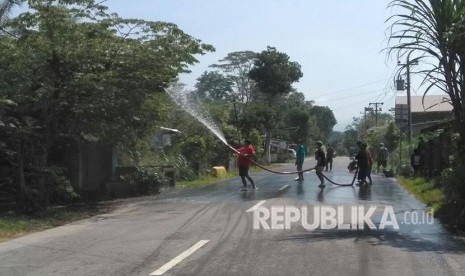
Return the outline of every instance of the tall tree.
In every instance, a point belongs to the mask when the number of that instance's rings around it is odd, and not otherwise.
[[[228,53],[226,57],[220,60],[218,64],[211,65],[211,67],[219,69],[223,71],[234,81],[237,91],[236,91],[238,98],[240,102],[245,103],[249,102],[252,98],[252,94],[254,90],[254,82],[250,79],[248,75],[253,66],[258,53],[251,51],[239,51],[237,52]]]
[[[320,130],[326,139],[328,138],[337,122],[334,115],[332,111],[329,107],[323,106],[313,106],[310,111],[311,115],[316,117],[317,121],[317,124]]]
[[[297,82],[303,75],[300,64],[296,62],[291,62],[287,54],[277,51],[276,48],[268,46],[266,51],[263,51],[257,55],[257,59],[255,61],[254,66],[249,73],[249,77],[255,81],[261,93],[267,95],[268,101],[273,104],[278,95],[288,95],[292,90],[292,83]]]
[[[208,72],[206,71],[197,79],[197,83],[195,84],[196,90],[197,95],[202,98],[206,98],[207,97],[213,100],[218,101],[230,99],[232,97],[233,87],[233,82],[230,77],[224,75],[216,71],[212,71]]]
[[[289,133],[290,138],[293,143],[298,143],[300,139],[302,142],[307,142],[310,135],[310,122],[309,124],[310,117],[309,113],[301,109],[297,108],[293,108],[289,110],[287,117],[287,126]]]
[[[268,104],[272,107],[276,104],[277,97],[289,94],[292,90],[292,83],[297,82],[303,75],[301,71],[301,66],[296,62],[291,62],[287,54],[277,51],[276,48],[268,46],[266,50],[258,54],[253,67],[249,73],[249,77],[255,81],[260,92],[266,96]],[[271,159],[270,154],[271,129],[266,129],[265,148],[266,158],[269,163]]]

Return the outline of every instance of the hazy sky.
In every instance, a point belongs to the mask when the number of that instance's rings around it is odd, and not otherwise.
[[[181,81],[193,88],[197,78],[206,70],[211,70],[208,66],[223,58],[230,52],[249,50],[261,53],[269,45],[289,55],[291,61],[296,61],[302,66],[303,76],[294,86],[305,95],[307,100],[314,100],[317,105],[327,106],[332,109],[338,122],[334,130],[344,130],[345,126],[352,122],[352,117],[360,117],[364,109],[371,102],[383,102],[382,110],[386,111],[394,106],[393,73],[396,67],[396,61],[388,60],[384,49],[387,45],[387,35],[386,30],[389,26],[385,21],[393,12],[386,7],[391,0],[261,0],[237,0],[233,1],[213,0],[109,0],[104,3],[113,11],[124,17],[131,17],[176,23],[182,30],[205,43],[211,44],[216,48],[216,52],[198,57],[200,63],[191,68],[192,73],[181,77]],[[405,95],[401,92],[397,95]]]

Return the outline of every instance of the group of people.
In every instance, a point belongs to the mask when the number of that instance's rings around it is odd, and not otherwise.
[[[243,186],[241,190],[247,190],[247,179],[254,190],[257,188],[253,180],[249,175],[248,171],[252,163],[251,159],[255,156],[256,152],[249,140],[245,140],[243,147],[236,149],[239,155],[237,161],[239,173]],[[335,151],[329,143],[325,153],[322,142],[318,141],[315,145],[316,146],[315,157],[317,163],[315,167],[316,173],[320,181],[319,188],[325,187],[323,172],[323,170],[332,170],[333,159],[335,155]],[[294,180],[300,181],[304,181],[303,172],[303,165],[306,155],[305,146],[300,142],[296,154],[296,159],[295,163],[298,173],[298,177]]]
[[[335,156],[335,151],[329,143],[326,149],[326,154],[323,148],[323,144],[321,141],[317,141],[315,145],[316,146],[316,150],[314,154],[317,162],[315,169],[318,177],[321,183],[320,183],[319,187],[325,187],[324,181],[323,170],[328,171],[332,171],[333,159]],[[297,151],[296,160],[295,164],[298,172],[298,178],[294,179],[297,181],[304,181],[302,169],[305,156],[305,149],[303,145],[304,144],[300,144]]]
[[[371,184],[372,182],[371,173],[374,161],[373,157],[370,150],[368,148],[367,144],[360,141],[358,141],[357,144],[359,148],[359,151],[355,157],[356,162],[357,160],[358,172],[358,177],[359,185],[365,184],[367,183]],[[384,143],[380,143],[377,152],[376,156],[377,160],[377,171],[379,174],[381,166],[385,170],[387,166],[388,149],[384,145]]]
[[[242,190],[247,190],[247,183],[246,178],[250,183],[253,190],[257,189],[253,179],[247,174],[252,163],[251,159],[255,156],[256,152],[249,140],[245,140],[245,145],[237,150],[239,155],[237,161],[239,172],[243,186]],[[315,143],[316,149],[314,153],[316,163],[315,170],[321,184],[317,187],[323,188],[325,185],[323,171],[332,171],[333,158],[335,157],[335,151],[329,143],[325,153],[323,149],[323,144],[320,140]],[[357,160],[358,170],[358,176],[359,184],[372,183],[371,172],[374,161],[371,152],[367,149],[367,145],[359,140],[357,143],[359,150],[355,158]],[[303,181],[303,165],[306,154],[304,145],[300,142],[297,150],[295,163],[298,173],[298,177],[294,180]],[[387,165],[388,150],[383,143],[380,143],[377,153],[377,171],[379,172],[381,166],[384,170]],[[368,178],[369,182],[366,181]]]

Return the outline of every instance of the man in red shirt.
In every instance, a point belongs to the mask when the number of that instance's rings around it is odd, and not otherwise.
[[[249,159],[252,159],[255,155],[256,154],[255,150],[251,144],[250,140],[245,140],[245,145],[242,147],[238,149],[238,151],[240,155],[238,156],[237,163],[239,171],[239,175],[242,179],[243,187],[241,190],[247,190],[247,183],[245,178],[247,178],[250,182],[254,191],[256,188],[253,179],[249,176],[248,172],[250,167],[252,163]]]

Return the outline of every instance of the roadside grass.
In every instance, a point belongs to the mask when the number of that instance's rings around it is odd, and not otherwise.
[[[80,205],[76,205],[64,207],[52,207],[45,211],[32,215],[25,215],[12,211],[4,212],[0,212],[0,242],[35,232],[52,228],[66,224],[75,221],[91,217],[102,212],[108,212],[111,208],[108,206],[97,204],[82,204]]]
[[[413,194],[417,199],[426,204],[428,208],[434,210],[436,216],[438,210],[440,210],[443,204],[443,194],[440,188],[435,186],[433,182],[422,178],[411,178],[399,177],[398,179],[400,184],[409,192]]]
[[[216,177],[209,175],[202,176],[194,180],[188,181],[181,181],[177,182],[176,186],[178,187],[190,189],[202,188],[216,184],[239,176],[237,171],[228,171],[224,176],[220,177]],[[270,169],[279,167],[284,165],[288,165],[288,163],[274,163],[269,165],[263,166]],[[252,166],[250,169],[250,173],[255,173],[262,172],[265,170],[257,166]]]
[[[218,183],[238,176],[238,172],[227,172],[225,176],[217,177],[209,175],[202,176],[194,180],[188,181],[181,181],[177,182],[176,186],[181,188],[185,188],[192,189],[201,188],[217,184]]]

